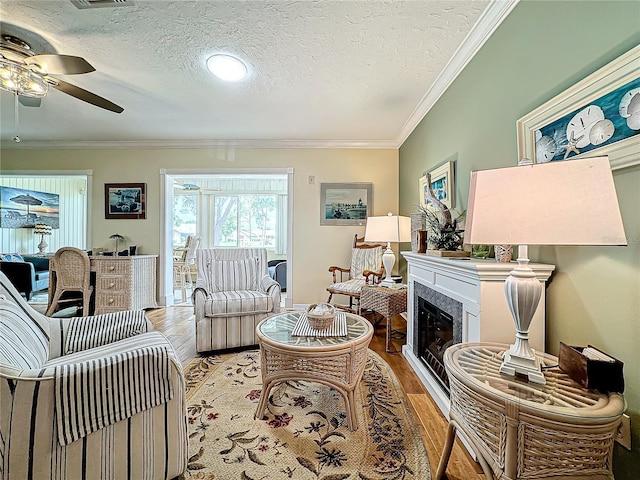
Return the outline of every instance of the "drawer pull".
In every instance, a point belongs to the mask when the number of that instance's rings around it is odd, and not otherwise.
[[[112,299],[111,297],[108,301],[109,304],[112,304],[114,301],[113,297]]]
[[[113,266],[110,266],[107,268],[111,271],[115,270],[115,266],[111,265]]]
[[[109,288],[113,288],[115,285],[115,283],[113,282],[109,284]]]

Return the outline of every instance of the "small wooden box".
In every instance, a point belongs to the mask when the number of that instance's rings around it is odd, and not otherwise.
[[[582,354],[584,347],[574,346],[569,346],[560,341],[559,362],[559,368],[569,375],[572,379],[585,388],[598,390],[603,393],[616,392],[622,393],[624,389],[623,362],[616,359],[612,362],[596,360],[591,359]],[[589,347],[598,350],[596,347],[589,345]],[[604,354],[612,358],[609,354]]]
[[[442,257],[470,257],[470,252],[464,251],[457,251],[437,250],[427,250],[427,255],[431,256]]]

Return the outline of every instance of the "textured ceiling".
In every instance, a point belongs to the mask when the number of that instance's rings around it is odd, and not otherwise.
[[[1,91],[1,134],[4,148],[44,145],[83,146],[94,144],[193,146],[225,143],[265,145],[368,146],[399,146],[426,111],[441,72],[462,67],[510,10],[515,1],[464,0],[360,1],[159,1],[137,0],[129,7],[79,9],[69,0],[39,1],[1,1],[2,32],[16,34],[32,45],[35,53],[52,52],[83,57],[97,69],[93,73],[58,77],[106,98],[125,108],[121,115],[106,111],[52,89],[39,108],[19,106],[19,126],[15,125],[13,95]],[[217,52],[231,53],[247,60],[250,78],[236,85],[217,80],[206,71],[206,58]],[[17,132],[23,140],[19,145],[10,141]],[[458,50],[458,60],[451,61]]]

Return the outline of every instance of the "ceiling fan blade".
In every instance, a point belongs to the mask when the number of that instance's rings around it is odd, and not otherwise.
[[[87,62],[84,58],[75,56],[50,54],[43,54],[24,58],[24,62],[29,65],[36,65],[47,74],[81,74],[93,72],[95,68]]]
[[[19,101],[23,106],[30,107],[40,107],[41,103],[41,98],[29,97],[21,95],[19,95]]]
[[[124,109],[106,99],[81,88],[56,78],[55,81],[57,85],[52,83],[51,87],[69,95],[104,109],[112,111],[116,113],[121,113]]]

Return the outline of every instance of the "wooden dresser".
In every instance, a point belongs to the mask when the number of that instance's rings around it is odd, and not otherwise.
[[[100,314],[118,311],[157,308],[156,293],[156,269],[157,255],[136,255],[119,257],[103,256],[90,256],[91,269],[95,274],[95,314]]]

